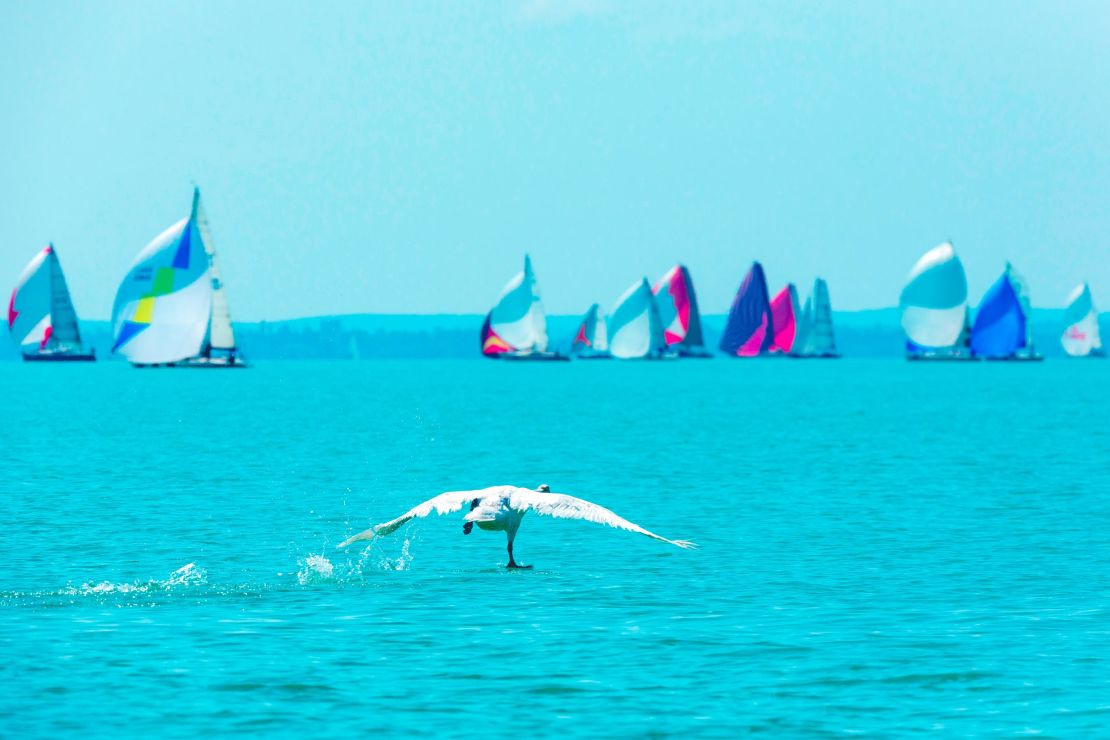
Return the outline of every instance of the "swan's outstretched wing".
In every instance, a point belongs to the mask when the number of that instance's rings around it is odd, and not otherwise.
[[[443,493],[420,504],[399,517],[390,521],[376,525],[362,532],[351,537],[339,544],[336,548],[344,548],[356,541],[372,539],[376,536],[384,536],[393,532],[412,519],[426,517],[434,511],[439,514],[447,514],[460,510],[465,503],[484,496],[488,489],[471,491],[455,491]]]
[[[693,549],[697,547],[693,542],[682,540],[671,540],[657,535],[619,516],[610,510],[582,499],[564,494],[550,493],[520,489],[513,492],[511,500],[512,509],[520,509],[529,508],[537,513],[557,518],[579,519],[639,533],[654,539],[686,549]]]

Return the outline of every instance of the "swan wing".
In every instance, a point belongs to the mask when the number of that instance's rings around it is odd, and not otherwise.
[[[416,506],[404,514],[392,520],[374,526],[349,538],[336,547],[342,549],[357,541],[372,539],[376,536],[384,536],[390,534],[413,519],[426,517],[434,512],[441,515],[459,511],[465,503],[485,495],[487,488],[482,490],[445,492]]]
[[[698,546],[691,541],[667,539],[621,517],[612,511],[589,501],[564,494],[517,489],[512,495],[511,502],[512,508],[520,510],[530,509],[536,513],[556,518],[579,519],[633,532],[686,549],[693,549]]]

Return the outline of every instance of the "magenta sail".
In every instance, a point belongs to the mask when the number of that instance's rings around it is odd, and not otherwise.
[[[770,305],[774,330],[771,351],[789,354],[793,352],[797,334],[798,301],[796,287],[791,282],[771,300]]]
[[[704,342],[696,295],[689,272],[683,264],[677,264],[663,275],[653,289],[664,330],[665,339],[668,346],[679,351],[681,356],[709,356],[704,347]]]
[[[774,335],[774,326],[763,268],[759,262],[754,262],[737,293],[729,313],[727,322],[720,344],[720,349],[727,354],[739,357],[753,357],[770,351]]]

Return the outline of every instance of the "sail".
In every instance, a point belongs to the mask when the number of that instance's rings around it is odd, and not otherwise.
[[[970,342],[972,353],[977,356],[996,358],[1012,357],[1027,344],[1027,324],[1021,301],[1007,270],[987,291],[978,308],[971,334]]]
[[[774,328],[771,351],[789,354],[796,348],[797,328],[797,318],[799,313],[797,293],[795,285],[790,283],[770,301],[773,328]]]
[[[606,325],[598,304],[591,305],[581,320],[571,346],[571,352],[575,354],[591,354],[608,352],[608,346]]]
[[[208,271],[212,286],[211,311],[207,343],[208,349],[231,350],[236,349],[225,286],[222,281],[209,225],[201,203],[199,188],[195,188],[192,209],[192,216],[208,260]]]
[[[135,364],[157,364],[174,362],[198,355],[207,335],[212,309],[212,282],[208,277],[209,260],[193,212],[189,217],[176,223],[157,236],[140,252],[117,290],[112,317],[114,343],[112,351],[121,353]]]
[[[813,300],[811,295],[805,301],[797,320],[795,341],[794,346],[796,354],[803,356],[814,354],[812,344],[814,325]]]
[[[503,290],[489,316],[490,328],[513,352],[546,351],[548,342],[544,312],[530,258],[525,255],[524,270],[513,277]]]
[[[31,260],[22,272],[10,299],[8,316],[9,330],[13,338],[20,346],[24,354],[35,354],[46,351],[52,352],[70,350],[82,351],[78,321],[54,245],[48,245]]]
[[[613,356],[622,359],[642,358],[661,354],[667,347],[662,323],[650,285],[645,278],[630,287],[621,297],[611,313],[609,323],[609,348]]]
[[[481,332],[481,350],[483,355],[488,356],[495,356],[507,352],[513,351],[513,348],[509,345],[499,336],[495,333],[491,327],[491,314],[487,314]]]
[[[1089,286],[1084,283],[1075,288],[1069,296],[1065,314],[1066,328],[1061,338],[1062,346],[1069,355],[1080,357],[1096,353],[1102,348],[1099,330],[1098,315]]]
[[[754,262],[735,296],[720,344],[720,349],[727,354],[743,357],[756,356],[768,350],[771,346],[774,334],[774,328],[763,269],[759,262]]]
[[[669,346],[677,344],[685,348],[702,348],[704,344],[700,316],[695,291],[687,268],[679,263],[665,273],[653,289],[657,301],[666,341]]]
[[[837,352],[832,320],[831,302],[828,287],[826,281],[816,277],[812,291],[813,309],[812,317],[809,323],[804,353],[810,355],[825,357],[835,356]]]
[[[951,244],[944,243],[927,252],[914,266],[908,277],[900,298],[901,322],[907,337],[908,345],[922,350],[954,348],[958,345],[965,322],[967,309],[967,284],[964,269]]]

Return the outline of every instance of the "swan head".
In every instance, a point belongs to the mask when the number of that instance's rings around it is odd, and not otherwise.
[[[549,493],[551,490],[549,484],[542,484],[535,489],[539,492]]]

